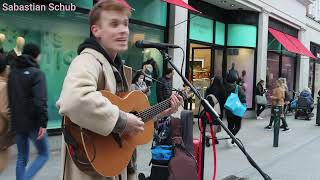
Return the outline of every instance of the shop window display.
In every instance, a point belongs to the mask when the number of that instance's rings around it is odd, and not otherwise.
[[[287,82],[287,84],[289,91],[293,91],[294,89],[295,71],[295,65],[296,59],[293,57],[283,56],[282,59],[281,76],[281,77],[286,78]]]
[[[89,27],[86,21],[86,15],[73,12],[65,13],[54,12],[51,14],[47,12],[37,12],[37,14],[31,13],[8,13],[10,12],[1,14],[0,33],[6,34],[7,40],[3,43],[4,51],[7,53],[15,54],[12,52],[19,53],[18,49],[17,38],[20,37],[24,39],[25,43],[35,43],[41,47],[41,62],[40,67],[46,75],[48,91],[48,113],[49,117],[48,128],[60,128],[61,117],[58,112],[55,106],[55,103],[59,97],[63,81],[69,65],[71,61],[77,54],[78,45],[89,35]],[[77,28],[77,32],[73,30]]]
[[[245,90],[247,105],[248,108],[252,108],[253,106],[252,102],[254,94],[253,90],[254,84],[253,85],[254,79],[254,59],[255,51],[254,49],[244,48],[228,48],[227,51],[227,74],[230,70],[236,72],[237,72],[238,76],[244,81],[242,83]]]
[[[159,78],[162,74],[163,64],[163,60],[162,56],[158,50],[153,48],[144,49],[138,48],[135,47],[135,42],[139,40],[144,40],[154,42],[164,42],[164,31],[159,29],[144,26],[132,24],[130,24],[129,27],[130,32],[129,39],[128,51],[125,52],[120,54],[121,57],[125,64],[133,68],[134,72],[135,71],[142,69],[142,64],[149,59],[153,58],[157,65],[159,71],[158,72],[158,76]],[[156,95],[156,83],[157,82],[153,81],[151,87],[151,93],[149,97],[150,104],[154,104],[157,102]]]
[[[266,88],[267,88],[269,92],[273,92],[272,91],[276,86],[276,82],[279,77],[279,61],[280,55],[275,53],[268,52],[267,68],[266,79]],[[269,101],[271,104],[271,99],[269,99]],[[269,96],[267,97],[269,98]]]

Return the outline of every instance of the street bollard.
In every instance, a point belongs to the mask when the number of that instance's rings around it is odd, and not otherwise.
[[[274,106],[273,109],[274,126],[274,134],[273,147],[278,147],[279,139],[280,124],[280,120],[282,112],[282,106]]]
[[[317,108],[316,121],[316,125],[320,126],[320,94],[319,97],[317,99]]]

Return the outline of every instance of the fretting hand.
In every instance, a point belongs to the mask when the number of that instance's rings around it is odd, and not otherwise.
[[[163,112],[164,113],[161,113],[159,118],[168,116],[178,111],[179,106],[182,105],[183,101],[183,99],[180,95],[175,92],[173,92],[173,93],[170,98],[171,98],[171,107]]]

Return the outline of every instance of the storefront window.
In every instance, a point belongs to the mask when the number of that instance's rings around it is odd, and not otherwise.
[[[314,93],[315,91],[314,95],[314,99],[317,99],[319,90],[320,90],[320,82],[319,84],[320,80],[320,64],[315,64],[315,84],[314,88],[315,86],[314,91],[315,89]]]
[[[25,39],[26,43],[35,43],[41,47],[41,62],[40,67],[46,76],[48,93],[48,113],[49,117],[48,128],[60,128],[61,122],[61,118],[56,108],[55,104],[60,94],[64,78],[71,60],[77,55],[77,49],[79,45],[85,38],[89,36],[89,27],[87,21],[87,15],[76,12],[33,12],[35,13],[30,12],[26,13],[18,12],[11,13],[7,12],[1,12],[0,22],[0,32],[6,35],[7,40],[5,41],[4,48],[7,53],[15,47],[16,37],[21,36]]]
[[[206,89],[208,88],[210,84],[211,70],[211,48],[212,47],[193,43],[190,46],[189,58],[190,76],[191,74],[190,79],[192,83],[198,90],[203,97],[205,94]],[[199,106],[200,106],[200,102],[198,98],[194,98],[192,108],[194,114],[198,114]]]
[[[158,50],[153,48],[142,50],[144,49],[136,48],[135,46],[135,42],[139,40],[145,40],[155,42],[164,42],[164,31],[162,30],[157,29],[149,27],[134,24],[130,24],[129,26],[130,32],[129,40],[128,51],[121,53],[121,57],[125,64],[133,68],[134,71],[139,70],[143,67],[141,67],[143,63],[143,62],[149,60],[147,59],[153,58],[156,62],[159,70],[158,74],[159,78],[162,74],[163,64],[163,60],[162,56]],[[149,97],[150,104],[154,104],[157,102],[156,95],[156,85],[154,81],[151,87],[151,94]]]
[[[218,76],[222,78],[223,77],[222,72],[223,56],[223,50],[217,49],[215,51],[214,67],[214,72],[215,72],[214,76]]]
[[[216,25],[215,38],[215,44],[220,45],[222,45],[222,47],[225,43],[225,24],[220,22],[216,21]]]
[[[281,53],[281,45],[269,32],[268,37],[268,52],[272,52]]]
[[[156,0],[127,0],[128,3],[135,9],[132,13],[132,17],[130,18],[137,20],[145,22],[162,26],[166,26],[167,20],[167,3],[162,1]]]
[[[279,63],[280,55],[276,53],[268,52],[267,59],[267,70],[266,83],[266,87],[271,94],[272,90],[276,87],[276,81],[279,77]]]
[[[238,72],[240,77],[244,80],[244,86],[246,97],[247,104],[248,108],[253,108],[252,104],[253,92],[254,83],[253,85],[254,77],[254,61],[255,51],[254,49],[244,48],[228,48],[227,53],[227,70],[228,72],[231,68],[233,63],[235,64],[235,68]]]
[[[190,27],[189,38],[194,40],[210,43],[214,42],[213,41],[213,20],[199,16],[198,16],[191,14],[190,17]]]
[[[256,47],[257,30],[257,26],[238,24],[229,24],[228,27],[228,34],[227,45],[230,46],[253,47]]]
[[[314,81],[313,83],[314,77],[314,69],[315,71],[314,67],[314,63],[310,61],[309,66],[309,75],[308,82],[308,86],[311,90],[312,92],[313,90],[313,89]]]
[[[295,65],[296,59],[293,57],[283,56],[282,59],[281,76],[281,77],[286,78],[287,82],[288,90],[290,91],[294,90],[295,71]]]

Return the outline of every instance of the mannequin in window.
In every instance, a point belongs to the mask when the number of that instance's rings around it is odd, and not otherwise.
[[[236,77],[237,81],[239,78],[239,73],[238,72],[235,68],[235,63],[232,63],[232,67],[228,72],[228,74],[234,77]]]
[[[15,59],[22,54],[22,50],[24,46],[25,42],[25,39],[22,37],[20,36],[16,38],[16,45],[14,49],[13,49],[8,53],[7,60],[10,66],[11,64],[12,66],[12,61],[13,63]]]
[[[3,45],[5,41],[6,37],[3,33],[0,33],[0,54],[3,55],[4,53]]]

